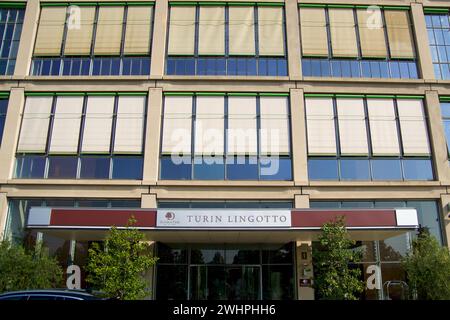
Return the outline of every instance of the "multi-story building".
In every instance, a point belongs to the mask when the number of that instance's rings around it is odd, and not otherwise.
[[[64,266],[85,264],[90,242],[102,240],[109,225],[124,226],[132,214],[160,259],[148,277],[154,299],[313,299],[311,254],[320,225],[336,216],[344,216],[351,235],[365,252],[363,262],[358,265],[368,283],[363,299],[385,299],[390,283],[390,299],[400,296],[404,274],[399,264],[419,226],[426,227],[446,247],[450,236],[449,204],[450,200],[450,26],[449,1],[415,0],[245,1],[99,1],[30,0],[0,3],[0,228],[5,238],[31,245],[41,240]]]

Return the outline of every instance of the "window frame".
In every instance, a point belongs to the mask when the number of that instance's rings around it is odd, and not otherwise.
[[[3,62],[5,63],[5,68],[3,73],[0,68],[0,75],[13,75],[14,73],[16,60],[17,56],[17,52],[19,47],[23,24],[24,20],[25,10],[25,3],[23,7],[18,5],[17,7],[0,7],[0,11],[6,12],[6,17],[4,21],[0,21],[0,31],[3,25],[3,32],[0,36],[0,63]],[[12,30],[11,39],[6,39],[8,26],[12,26]],[[16,11],[16,16],[14,21],[10,21],[11,11]],[[1,55],[6,48],[8,51],[7,57],[1,57]],[[20,32],[16,41],[14,38],[18,28],[20,28]],[[15,45],[17,50],[11,50]]]

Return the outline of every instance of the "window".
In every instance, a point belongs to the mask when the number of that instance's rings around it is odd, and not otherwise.
[[[236,3],[231,2],[214,5],[210,3],[201,3],[196,6],[180,3],[171,3],[170,8],[167,61],[166,75],[223,75],[246,76],[256,75],[263,76],[287,76],[287,61],[284,28],[284,14],[283,3],[259,3],[255,5],[251,3]]]
[[[112,5],[99,3],[98,5],[91,3],[82,6],[52,5],[42,5],[31,71],[32,75],[72,76],[95,75],[150,75],[150,62],[151,40],[153,21],[153,4],[148,2],[131,2],[126,4],[116,3]],[[79,25],[73,26],[72,17],[80,17]]]
[[[20,178],[79,179],[142,179],[143,161],[143,145],[144,125],[146,110],[146,95],[139,93],[63,93],[54,95],[50,93],[35,93],[27,95],[17,152],[15,177]]]
[[[434,8],[425,8],[425,17],[428,36],[435,73],[436,79],[450,79],[450,34],[449,11],[448,9]]]
[[[292,202],[286,201],[214,201],[202,202],[196,201],[180,202],[182,201],[172,202],[162,201],[158,203],[158,208],[218,208],[228,208],[241,209],[246,208],[253,209],[276,208],[282,208],[289,209],[293,207]]]
[[[441,108],[441,112],[444,129],[445,134],[447,143],[447,152],[450,159],[450,97],[440,97],[441,102],[440,104]]]
[[[418,78],[418,70],[416,61],[412,31],[408,8],[398,7],[394,9],[390,7],[382,7],[377,11],[370,8],[335,5],[299,4],[302,51],[302,69],[305,76],[323,77],[408,78]]]
[[[0,8],[0,75],[12,75],[14,71],[22,28],[25,11],[25,4],[16,3],[14,8],[2,5]],[[4,4],[8,6],[8,3]]]
[[[292,180],[292,168],[290,152],[290,118],[287,94],[219,93],[199,93],[195,94],[177,93],[166,93],[164,105],[164,112],[162,136],[160,179],[167,180]]]
[[[6,118],[7,111],[8,105],[8,101],[9,93],[4,93],[0,92],[0,146],[1,144],[2,138],[4,130]]]
[[[306,94],[307,137],[308,143],[308,163],[309,179],[314,180],[434,180],[425,114],[423,108],[423,96],[379,96]]]

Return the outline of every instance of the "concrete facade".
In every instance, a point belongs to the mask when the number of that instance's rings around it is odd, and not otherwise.
[[[29,75],[31,61],[39,14],[39,0],[28,0],[14,76],[0,76],[0,91],[10,92],[9,102],[4,133],[0,151],[0,230],[4,230],[8,211],[8,198],[39,198],[140,199],[142,208],[156,208],[158,201],[183,200],[291,200],[296,208],[308,208],[310,201],[323,200],[435,200],[440,204],[443,236],[447,245],[450,241],[450,173],[445,136],[440,113],[439,95],[450,95],[450,81],[435,80],[423,10],[423,6],[448,7],[448,1],[378,0],[329,0],[325,3],[348,4],[399,5],[411,7],[419,66],[423,78],[415,80],[386,79],[303,77],[301,67],[299,20],[296,0],[285,0],[289,77],[205,76],[165,76],[165,57],[167,30],[168,0],[156,0],[151,59],[151,74],[147,76],[118,76],[112,77],[94,76],[86,77],[74,76],[42,77]],[[281,92],[290,93],[293,173],[293,181],[284,182],[254,181],[159,181],[159,157],[163,91],[217,91],[219,87],[220,91],[237,92]],[[12,175],[24,101],[24,92],[37,91],[148,91],[148,108],[145,137],[143,179],[138,181],[132,180],[29,180],[14,179]],[[308,181],[304,93],[347,93],[424,95],[436,181],[383,182],[359,181]],[[308,288],[299,288],[299,296],[303,299],[310,299],[314,296]],[[301,249],[297,253],[310,250],[310,244],[298,242],[296,247]],[[303,264],[297,264],[298,273],[304,273]],[[306,3],[324,3],[324,0],[310,0]],[[45,2],[62,2],[55,0],[48,0]]]

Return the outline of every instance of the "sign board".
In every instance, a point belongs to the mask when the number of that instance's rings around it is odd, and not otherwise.
[[[248,229],[275,228],[291,228],[291,210],[216,210],[206,209],[184,210],[170,210],[158,209],[156,223],[156,228],[173,228],[212,229],[210,228],[227,229],[239,228]]]

